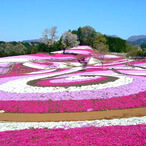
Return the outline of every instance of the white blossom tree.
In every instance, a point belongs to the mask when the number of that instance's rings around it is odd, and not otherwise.
[[[61,36],[63,47],[64,45],[64,52],[65,54],[65,49],[68,48],[74,47],[79,45],[79,41],[77,41],[77,35],[76,34],[72,34],[70,31],[66,31],[68,32],[63,33],[62,38]]]
[[[44,29],[41,40],[43,40],[45,43],[46,44],[49,46],[53,45],[54,42],[58,39],[57,32],[57,27],[55,26],[49,29]]]

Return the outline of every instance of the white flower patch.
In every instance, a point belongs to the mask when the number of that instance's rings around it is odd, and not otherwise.
[[[58,64],[57,68],[63,69],[61,68],[67,68],[67,64],[69,63],[62,62],[58,62]]]
[[[112,55],[106,55],[103,57],[108,58],[120,58],[120,56]]]
[[[125,59],[124,59],[120,61],[116,61],[108,63],[104,63],[104,65],[118,65],[119,67],[119,63],[121,65],[124,65],[124,63],[127,63],[127,60]],[[129,62],[133,61],[132,60],[128,60],[128,63]],[[126,66],[127,65],[125,65],[125,66]]]
[[[88,64],[92,65],[93,64],[100,64],[100,60],[97,59],[93,57],[91,57],[88,63]]]
[[[42,69],[48,69],[53,67],[49,65],[38,64],[34,62],[27,62],[22,65],[33,68]],[[59,68],[66,68],[67,67],[67,63],[63,62],[58,62],[56,67]]]
[[[75,49],[73,50],[66,50],[66,53],[72,53],[83,54],[87,55],[91,52],[85,50],[81,51],[83,50],[79,50]]]
[[[135,73],[131,72],[130,74],[130,72],[126,72],[126,74],[135,75],[146,75],[146,73]]]
[[[50,68],[46,66],[48,65],[35,64],[37,63],[29,62],[25,62],[27,63],[23,63],[23,65],[28,67],[40,69],[45,69]]]
[[[31,61],[35,60],[36,58],[32,56],[26,55],[18,55],[20,56],[16,56],[6,57],[0,58],[0,63],[16,63],[14,62],[18,63],[17,62],[19,63]]]
[[[70,49],[85,49],[86,50],[87,49],[92,50],[92,48],[88,46],[76,46],[78,47],[74,47]]]
[[[76,67],[83,66],[78,62],[71,62],[67,64],[67,67]]]
[[[63,53],[63,50],[59,51],[50,52],[54,54],[59,53]]]
[[[75,121],[53,122],[0,122],[0,131],[18,130],[34,128],[46,128],[51,129],[60,128],[67,129],[71,128],[88,127],[92,126],[99,127],[106,126],[123,125],[127,126],[129,125],[146,124],[146,116],[142,117],[138,117],[126,118],[119,119],[105,120],[106,119],[101,120],[83,121]]]
[[[134,67],[134,68],[130,66],[123,66],[121,67],[116,66],[112,67],[104,67],[106,68],[113,69],[111,68],[120,69],[128,69],[141,70],[145,70],[143,69],[138,67]]]
[[[40,93],[57,92],[72,91],[89,90],[94,90],[107,88],[116,87],[123,85],[129,84],[132,83],[133,79],[133,78],[128,77],[124,76],[121,76],[116,74],[106,75],[108,74],[103,74],[101,75],[107,76],[111,76],[118,77],[118,79],[112,82],[110,82],[102,84],[97,84],[81,86],[71,86],[67,88],[63,87],[38,87],[27,85],[27,82],[38,79],[47,77],[51,77],[53,75],[47,76],[49,75],[43,75],[31,77],[27,77],[22,79],[18,79],[16,80],[10,81],[1,85],[0,86],[0,90],[7,92],[14,93]],[[73,73],[73,70],[72,71]]]
[[[10,63],[19,62],[17,63],[26,62],[31,60],[33,59],[23,58],[0,58],[0,63]]]

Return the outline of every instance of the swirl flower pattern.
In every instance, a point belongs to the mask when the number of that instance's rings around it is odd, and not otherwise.
[[[133,63],[133,59],[128,61],[121,56],[113,55],[105,55],[105,59],[102,67],[100,63],[100,53],[95,55],[93,49],[87,46],[79,46],[71,49],[67,49],[64,55],[62,51],[52,52],[52,55],[42,53],[1,58],[0,59],[0,114],[7,113],[13,114],[14,113],[37,113],[35,114],[44,113],[59,113],[82,112],[89,113],[87,112],[114,110],[119,109],[142,108],[146,106],[146,69],[145,71],[146,58],[140,61],[136,61],[134,66]],[[145,133],[146,116],[140,117],[106,120],[81,121],[47,122],[37,122],[33,123],[28,122],[24,123],[8,122],[0,122],[0,145],[61,145],[141,145],[145,145],[145,140],[146,131]],[[89,63],[85,67],[79,62],[79,58],[76,56],[86,56],[85,60]]]
[[[101,64],[91,64],[87,65],[86,69],[82,71],[82,66],[77,67],[73,67],[69,66],[73,63],[77,62],[76,55],[70,54],[75,51],[77,53],[83,55],[88,55],[92,56],[93,52],[91,48],[86,46],[80,46],[69,50],[66,50],[70,53],[65,55],[60,51],[55,53],[52,55],[53,56],[41,53],[31,55],[27,55],[21,56],[22,60],[19,60],[20,57],[12,57],[0,58],[0,67],[1,71],[0,80],[0,110],[12,112],[30,112],[34,113],[39,112],[53,112],[57,111],[62,112],[70,111],[68,112],[79,111],[88,111],[89,109],[96,110],[101,110],[108,109],[123,108],[140,107],[145,105],[144,101],[146,89],[146,71],[143,69],[126,69],[126,60],[121,57],[113,55],[108,55],[105,57],[110,58],[114,61],[104,63],[104,68],[101,68]],[[25,108],[26,102],[29,108],[31,104],[35,105],[35,111],[33,108],[29,110]],[[102,104],[108,101],[112,107]],[[69,108],[69,104],[73,104],[76,109]],[[112,101],[116,101],[118,105],[112,105]],[[52,104],[57,106],[56,110],[54,111]],[[44,106],[37,106],[36,102],[40,105],[44,102]],[[65,109],[60,105],[64,104]],[[80,108],[80,103],[84,107]],[[119,66],[123,69],[118,69]],[[66,63],[67,58],[69,62]],[[136,62],[138,63],[142,64],[142,62]],[[116,70],[112,70],[113,67]],[[125,102],[122,105],[121,102]],[[100,109],[98,104],[100,103]],[[11,61],[8,60],[11,58]],[[99,101],[102,100],[102,103]],[[142,104],[135,104],[140,103]]]

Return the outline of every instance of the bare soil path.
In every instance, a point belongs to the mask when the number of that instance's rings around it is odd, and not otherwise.
[[[143,107],[141,108],[122,109],[116,110],[100,111],[84,112],[66,113],[30,113],[0,113],[0,121],[20,122],[46,122],[57,121],[76,121],[93,120],[110,119],[134,117],[137,117],[146,116],[146,107]]]

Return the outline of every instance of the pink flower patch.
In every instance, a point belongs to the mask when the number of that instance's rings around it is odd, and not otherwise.
[[[30,129],[20,130],[10,131],[0,132],[0,145],[5,146],[9,146],[16,145],[14,146],[33,145],[51,145],[49,146],[56,145],[64,146],[71,145],[86,145],[84,146],[91,145],[103,146],[124,145],[129,145],[134,146],[138,145],[141,146],[146,144],[145,137],[146,133],[145,129],[146,125],[142,124],[138,125],[122,126],[115,126],[95,127],[71,128],[66,130],[64,129]]]

